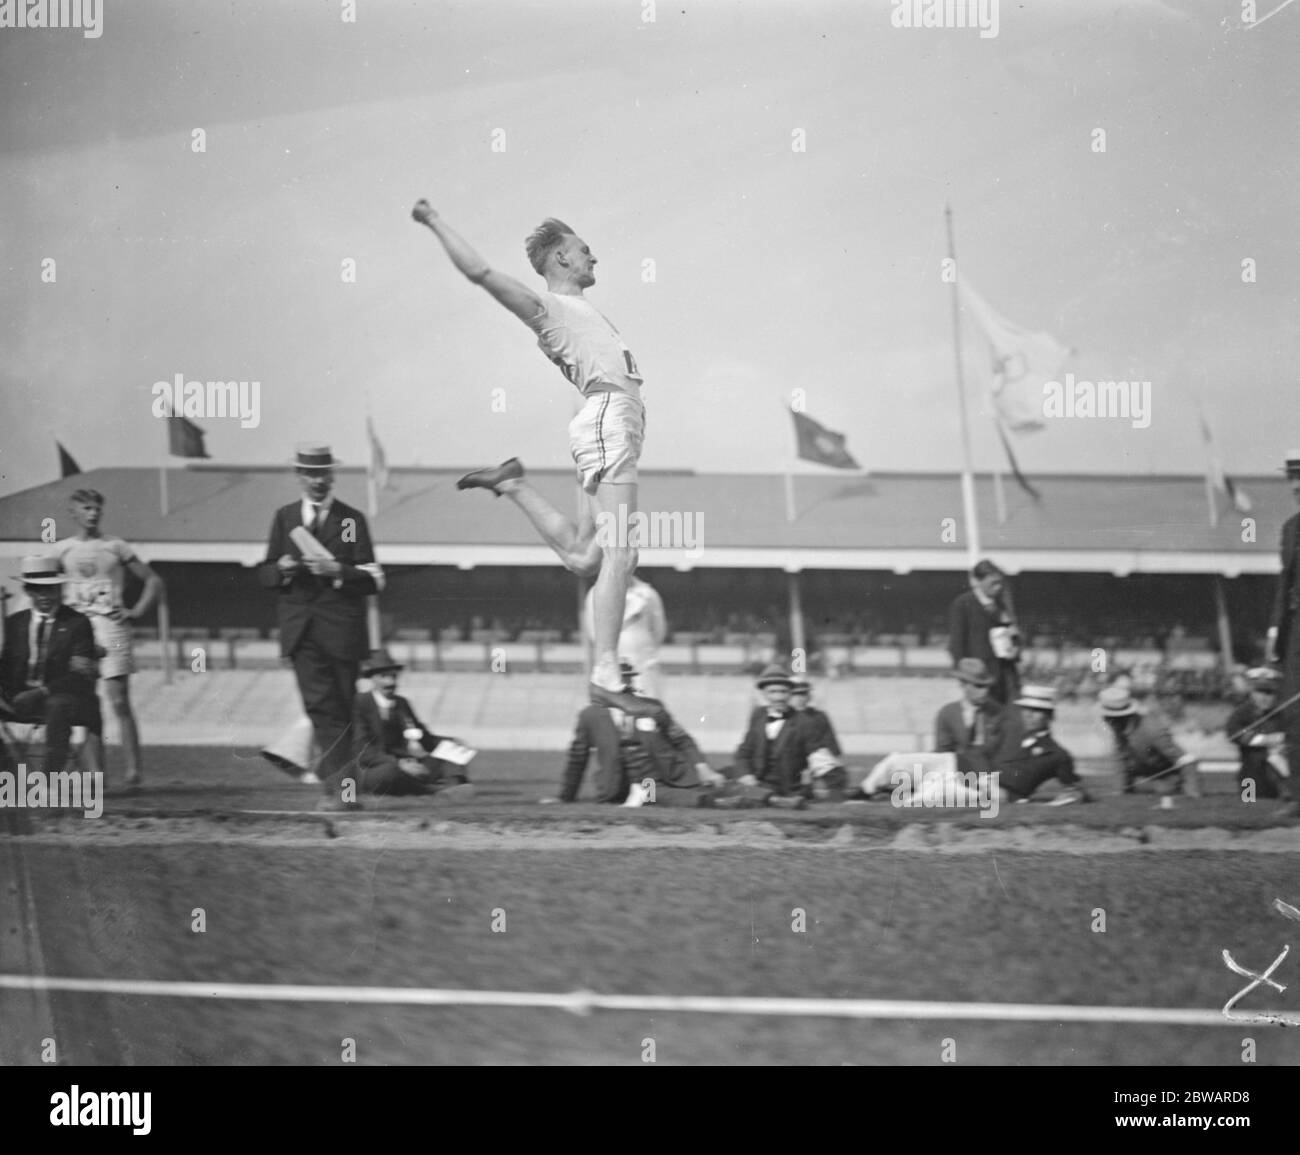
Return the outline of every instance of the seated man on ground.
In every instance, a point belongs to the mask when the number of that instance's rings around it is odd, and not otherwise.
[[[962,699],[942,706],[935,717],[935,752],[964,754],[978,772],[990,772],[999,758],[1017,747],[1021,737],[1020,718],[1013,707],[1003,705],[990,695],[994,680],[982,659],[962,657],[954,671],[962,689]]]
[[[1124,685],[1112,685],[1101,691],[1098,698],[1102,714],[1114,737],[1122,792],[1127,793],[1148,789],[1161,794],[1185,793],[1189,797],[1201,797],[1198,760],[1184,751],[1172,738],[1167,723],[1155,713],[1140,714],[1129,691]]]
[[[915,754],[895,753],[887,756],[867,773],[849,800],[886,800],[906,804],[947,805],[998,810],[990,804],[996,791],[998,802],[1027,802],[1038,787],[1054,778],[1065,788],[1048,801],[1050,806],[1090,800],[1074,770],[1073,756],[1056,742],[1050,731],[1056,705],[1056,690],[1043,686],[1026,686],[1012,705],[1021,712],[1020,739],[1014,747],[1002,746],[995,762],[990,765],[978,752],[945,751]]]
[[[597,756],[597,802],[635,807],[650,804],[683,807],[711,806],[717,787],[726,782],[722,775],[713,771],[688,733],[662,708],[650,717],[632,717],[616,707],[592,704],[581,710],[569,752],[560,798],[542,801],[576,802],[593,749]],[[620,664],[625,693],[637,694],[636,672],[626,661]]]
[[[31,606],[5,618],[0,656],[0,718],[23,723],[43,723],[46,727],[45,773],[63,773],[68,759],[72,727],[83,726],[89,734],[84,749],[85,771],[101,773],[103,720],[97,690],[97,651],[90,619],[62,603],[62,584],[67,580],[58,557],[33,555],[22,558],[20,579]]]
[[[445,801],[463,801],[473,798],[473,786],[469,784],[464,766],[434,756],[433,751],[443,742],[455,742],[431,733],[417,718],[408,700],[397,693],[399,673],[404,667],[384,649],[375,650],[362,665],[361,674],[371,680],[372,689],[355,694],[352,725],[353,749],[358,778],[358,787],[362,792],[379,795],[439,794]]]
[[[829,715],[811,704],[811,685],[806,679],[793,678],[789,701],[800,725],[805,728],[812,751],[809,757],[809,764],[803,775],[805,786],[811,786],[813,797],[818,800],[838,801],[842,799],[847,785],[848,775],[842,760],[842,751]]]
[[[1239,703],[1227,719],[1225,730],[1241,753],[1238,780],[1243,798],[1273,799],[1288,798],[1290,793],[1290,770],[1286,752],[1283,712],[1275,709],[1282,678],[1281,673],[1267,666],[1247,670],[1245,676],[1249,691],[1247,699]]]
[[[742,789],[734,801],[719,799],[718,805],[738,806],[747,803],[801,810],[813,789],[803,781],[814,749],[812,736],[789,705],[793,678],[778,665],[768,665],[759,676],[756,685],[766,704],[754,708],[727,776]]]

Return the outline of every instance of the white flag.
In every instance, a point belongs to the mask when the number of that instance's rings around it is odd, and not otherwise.
[[[995,312],[963,279],[958,287],[963,303],[974,319],[988,357],[988,376],[990,396],[996,412],[1005,426],[1015,432],[1030,432],[1044,428],[1043,405],[1043,384],[1056,378],[1072,351],[1046,332],[1032,332],[1013,324]]]

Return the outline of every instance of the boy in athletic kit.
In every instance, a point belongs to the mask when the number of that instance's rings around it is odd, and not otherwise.
[[[163,594],[163,583],[156,573],[120,538],[101,533],[99,528],[104,502],[102,494],[92,489],[79,489],[70,497],[70,505],[79,533],[58,543],[56,550],[68,579],[65,588],[65,604],[90,618],[96,645],[105,652],[99,664],[99,674],[119,724],[126,765],[126,784],[139,785],[142,773],[140,739],[129,696],[129,675],[135,671],[130,622],[143,616]],[[137,605],[129,608],[122,603],[125,576],[128,570],[145,585]],[[92,735],[87,742],[100,740]]]
[[[537,334],[539,347],[587,400],[569,427],[570,447],[588,504],[588,513],[578,525],[552,506],[526,481],[521,461],[512,457],[497,467],[472,472],[459,480],[458,489],[483,488],[508,497],[520,508],[569,570],[585,577],[594,576],[594,663],[589,697],[596,704],[616,707],[633,716],[652,716],[662,708],[660,702],[624,692],[617,653],[628,583],[637,563],[636,542],[612,541],[597,533],[597,525],[630,525],[637,507],[637,466],[644,436],[645,412],[640,396],[642,380],[633,357],[612,324],[582,294],[595,283],[595,259],[587,245],[563,222],[551,218],[543,222],[525,242],[532,268],[547,281],[547,289],[539,292],[490,267],[469,244],[446,226],[426,200],[420,200],[412,211],[413,218],[433,231],[457,269],[472,282],[481,286]]]

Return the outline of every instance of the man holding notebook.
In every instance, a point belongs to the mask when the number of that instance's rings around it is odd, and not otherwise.
[[[321,758],[316,772],[324,789],[323,809],[357,808],[355,787],[348,789],[345,772],[352,758],[349,730],[360,663],[369,651],[365,597],[383,590],[384,574],[376,563],[368,526],[363,513],[333,497],[334,470],[338,463],[328,446],[299,442],[294,463],[302,497],[276,511],[270,531],[266,557],[257,574],[261,584],[278,592],[277,614],[282,656],[293,665],[305,711],[312,723]]]

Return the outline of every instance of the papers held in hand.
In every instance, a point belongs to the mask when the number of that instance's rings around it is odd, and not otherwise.
[[[314,536],[309,530],[302,526],[299,526],[290,531],[290,538],[297,545],[305,559],[331,560],[333,556]]]
[[[462,766],[467,765],[478,754],[475,750],[449,739],[443,739],[437,744],[432,752],[433,757]]]

